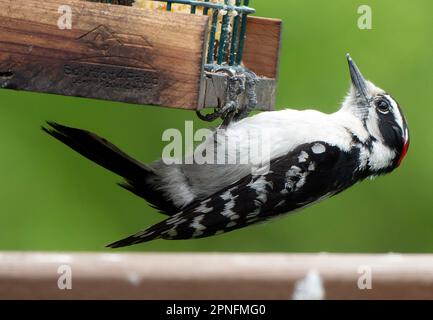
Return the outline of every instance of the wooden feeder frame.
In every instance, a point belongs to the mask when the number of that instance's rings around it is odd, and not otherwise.
[[[207,1],[166,0],[168,11],[174,3],[191,5],[191,14],[152,10],[114,4],[131,4],[131,0],[115,1],[111,4],[77,0],[0,0],[0,88],[4,88],[57,94],[195,110],[216,106],[219,102],[224,103],[227,89],[227,74],[216,71],[226,68],[251,70],[260,77],[256,87],[259,110],[270,110],[274,108],[278,69],[282,24],[280,20],[248,16],[256,11],[248,6],[250,0],[236,0],[236,5],[218,4]],[[232,35],[228,31],[229,22],[228,13],[222,18],[221,37],[217,48],[213,48],[220,11],[239,12],[234,19]],[[64,5],[72,9],[72,29],[61,30],[58,25]],[[204,14],[197,14],[197,6],[204,7]]]

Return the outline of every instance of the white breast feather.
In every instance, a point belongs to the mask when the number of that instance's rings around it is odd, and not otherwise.
[[[237,146],[223,155],[223,159],[236,158],[236,153],[249,154],[251,143],[255,143],[250,139],[258,139],[262,136],[270,137],[269,148],[271,159],[283,156],[300,145],[317,141],[322,141],[348,151],[352,146],[352,139],[346,128],[350,128],[357,135],[360,140],[366,139],[368,135],[360,121],[349,112],[341,111],[331,114],[326,114],[313,110],[297,111],[299,110],[286,109],[286,110],[262,113],[230,125],[224,133],[228,139],[233,139],[237,141]],[[232,184],[251,173],[252,166],[243,164],[229,164],[181,165],[176,169],[168,169],[159,163],[157,172],[171,182],[160,186],[168,194],[173,195],[176,204],[183,206],[191,202],[193,196],[205,197],[213,194],[223,188]],[[252,153],[251,163],[256,163],[266,162],[260,153]],[[200,151],[206,149],[206,144],[214,144],[214,139],[211,135],[200,147]],[[209,148],[216,153],[222,151],[217,148]]]

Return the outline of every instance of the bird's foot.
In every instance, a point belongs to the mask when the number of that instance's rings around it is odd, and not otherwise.
[[[197,111],[197,115],[201,120],[210,122],[220,118],[224,121],[219,128],[225,129],[233,121],[238,121],[247,117],[252,110],[254,110],[257,105],[257,97],[255,91],[257,80],[257,76],[252,72],[248,70],[238,73],[230,69],[222,69],[218,71],[226,73],[228,75],[227,80],[227,87],[225,103],[222,106],[221,99],[218,99],[218,105],[213,113],[204,115]],[[244,94],[245,98],[242,97]]]

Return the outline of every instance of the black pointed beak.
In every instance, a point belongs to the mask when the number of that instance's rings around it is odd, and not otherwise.
[[[368,103],[369,99],[368,96],[367,83],[357,66],[350,56],[350,54],[347,54],[346,57],[348,61],[350,74],[352,82],[353,85],[356,91],[357,95],[358,96],[364,98]]]

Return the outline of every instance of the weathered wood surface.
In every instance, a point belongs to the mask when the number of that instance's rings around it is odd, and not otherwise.
[[[75,96],[79,96],[142,104],[151,104],[191,109],[196,109],[199,105],[200,87],[203,80],[203,62],[208,26],[208,17],[159,11],[150,11],[129,7],[74,0],[0,0],[0,87]],[[66,4],[72,8],[72,30],[59,30],[58,21],[63,13],[58,8]]]
[[[160,11],[152,11],[122,6],[74,0],[0,0],[0,87],[6,88],[110,100],[141,104],[149,104],[188,109],[197,109],[216,106],[218,96],[223,103],[226,95],[225,79],[221,76],[206,75],[203,70],[208,28],[208,17]],[[275,102],[281,35],[281,20],[249,17],[245,53],[245,65],[262,78],[257,86],[258,110],[273,110]],[[63,13],[59,8],[66,5],[72,8],[72,29],[62,31],[57,23]]]
[[[278,19],[263,18],[257,17],[248,17],[247,34],[244,53],[244,63],[246,67],[254,71],[258,75],[278,80],[278,74],[282,34],[282,21]]]
[[[205,89],[203,91],[204,100],[201,108],[216,106],[218,105],[218,98],[220,98],[221,105],[226,103],[227,75],[220,73],[206,73]],[[269,111],[274,109],[275,105],[277,83],[275,79],[261,77],[258,81],[256,87],[256,92],[258,104],[257,105],[257,110]],[[240,96],[240,102],[244,104],[246,97],[245,93]]]
[[[5,252],[0,254],[0,299],[203,299],[292,299],[297,284],[314,271],[323,283],[323,288],[326,299],[433,299],[433,255],[410,255],[388,254],[380,255],[292,254],[119,254],[17,253]],[[67,267],[71,273],[72,290],[60,290],[58,286],[59,277],[66,274]],[[362,278],[368,271],[371,277],[371,289]],[[311,288],[314,293],[318,288]]]

